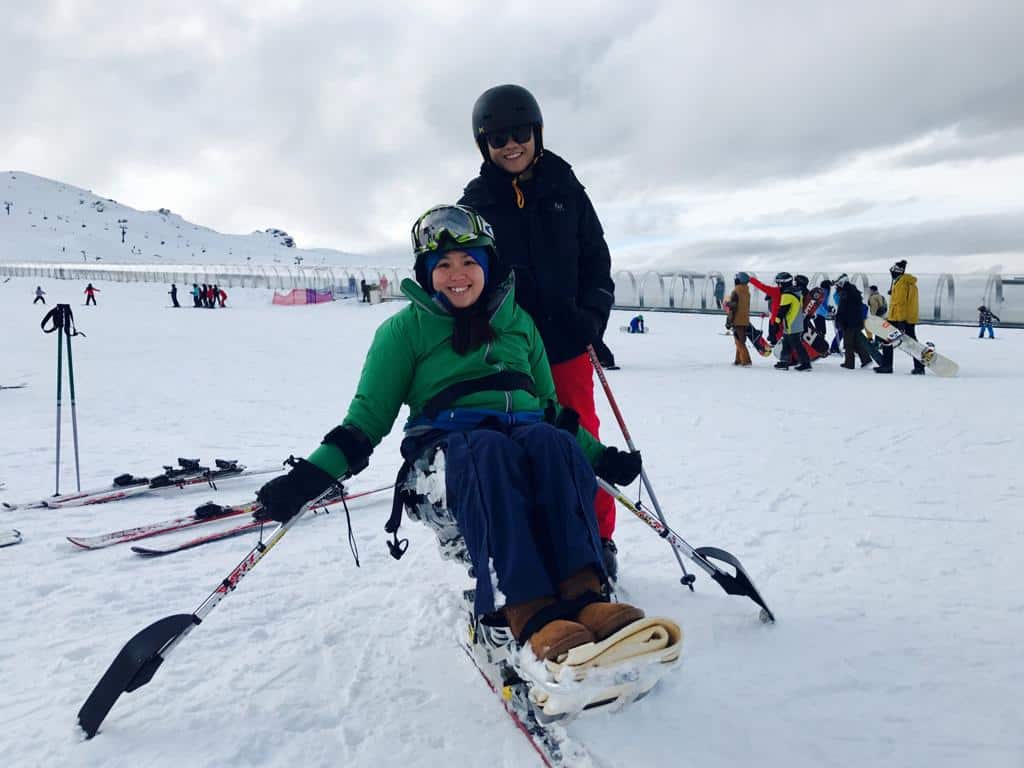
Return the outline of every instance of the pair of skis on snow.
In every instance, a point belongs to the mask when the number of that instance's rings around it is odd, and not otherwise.
[[[132,546],[132,551],[143,557],[157,557],[191,549],[210,543],[240,536],[260,528],[268,522],[261,516],[262,506],[257,500],[239,504],[225,505],[208,502],[196,508],[195,512],[191,515],[92,536],[68,536],[67,541],[85,550],[94,550],[192,529],[199,526],[249,515],[250,519],[228,528],[218,530],[164,547]],[[332,493],[320,499],[312,510],[315,515],[331,506],[387,490],[394,486],[388,485],[366,491],[348,493],[336,486]]]
[[[235,460],[215,459],[215,469],[204,466],[196,459],[179,458],[177,467],[165,466],[162,474],[150,478],[124,474],[118,476],[106,487],[55,496],[28,503],[18,504],[3,502],[2,506],[7,509],[58,508],[106,503],[145,494],[180,490],[205,484],[215,488],[217,482],[229,479],[280,472],[280,467],[249,469]]]

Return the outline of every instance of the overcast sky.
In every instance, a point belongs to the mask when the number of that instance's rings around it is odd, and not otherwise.
[[[285,0],[207,0],[184,7],[161,1],[5,0],[0,35],[0,168],[26,171],[80,186],[139,209],[169,208],[194,222],[235,234],[275,226],[291,232],[301,246],[405,255],[411,221],[431,204],[455,200],[481,162],[469,126],[472,103],[490,85],[515,81],[534,91],[545,115],[545,145],[568,159],[589,191],[619,266],[880,266],[907,257],[913,271],[1024,270],[1024,1],[936,0],[929,2],[711,2],[458,2],[374,3]]]

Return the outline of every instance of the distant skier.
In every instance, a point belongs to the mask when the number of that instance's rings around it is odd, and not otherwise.
[[[374,448],[388,432],[404,403],[410,407],[402,449],[408,478],[440,477],[445,498],[424,521],[474,565],[476,617],[506,621],[513,638],[536,657],[558,666],[569,650],[615,636],[620,640],[597,652],[587,665],[605,672],[624,662],[629,673],[645,661],[670,662],[678,656],[678,630],[670,619],[647,619],[665,628],[671,658],[650,659],[646,642],[636,634],[643,625],[643,611],[625,602],[608,602],[601,592],[608,581],[594,510],[595,474],[624,486],[636,479],[641,469],[641,454],[605,447],[579,424],[578,415],[560,407],[543,342],[531,317],[515,303],[509,266],[500,259],[489,225],[470,208],[441,205],[425,213],[413,228],[416,280],[404,280],[402,290],[410,302],[379,326],[366,357],[358,387],[342,424],[329,432],[307,460],[299,459],[289,473],[267,482],[256,494],[268,517],[284,523],[333,484],[366,469]],[[554,424],[543,419],[547,408]]]
[[[868,303],[869,313],[875,316],[884,317],[888,309],[885,298],[880,294],[877,285],[871,285],[869,288]]]
[[[172,305],[173,308],[181,308],[177,296],[177,291],[176,284],[172,283],[171,286],[171,290],[168,292],[171,297]]]
[[[728,305],[728,320],[732,330],[736,349],[733,365],[745,367],[753,365],[746,345],[750,320],[750,308],[749,275],[745,272],[738,272],[734,278],[734,288],[729,298]]]
[[[221,308],[224,308],[227,297],[227,292],[215,285],[215,288],[217,299]]]
[[[91,302],[94,307],[97,303],[96,300],[95,293],[99,292],[99,289],[94,288],[90,281],[85,289],[86,299],[85,305],[88,306]]]
[[[361,303],[370,303],[370,299],[369,286],[365,279],[360,280],[361,295],[362,293]]]
[[[983,338],[985,332],[987,329],[990,338],[994,339],[993,322],[992,324],[993,317],[996,321],[1001,322],[1000,318],[984,305],[978,306],[979,316],[979,334],[978,339]]]
[[[870,285],[867,301],[869,315],[884,317],[888,309],[885,298],[880,294],[877,285]],[[865,328],[864,333],[869,343],[873,340],[873,334]]]
[[[813,319],[814,326],[817,333],[822,339],[827,339],[827,322],[830,312],[830,307],[833,296],[833,284],[831,280],[827,279],[823,279],[819,286],[823,292],[823,296],[821,302],[815,312]]]
[[[35,297],[33,301],[33,305],[41,301],[45,306],[46,302],[44,297],[46,292],[40,287],[42,286],[37,286],[35,290]]]
[[[201,308],[201,295],[199,286],[195,283],[193,283],[191,292],[194,304],[194,308]]]
[[[645,327],[644,320],[642,315],[636,315],[630,320],[628,328],[628,333],[645,333]]]
[[[715,282],[714,291],[714,296],[717,308],[721,310],[725,296],[725,285],[724,281],[721,277],[717,277]]]

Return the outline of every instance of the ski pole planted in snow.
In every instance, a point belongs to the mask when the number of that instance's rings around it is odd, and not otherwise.
[[[592,364],[596,372],[628,446],[631,451],[637,450],[605,376],[603,368],[592,345],[588,345],[587,350]],[[641,481],[646,488],[661,524],[667,529],[668,525],[658,502],[652,486],[643,467],[641,467]],[[694,575],[688,573],[678,551],[673,546],[673,552],[682,571],[681,583],[693,591]]]
[[[321,498],[332,493],[330,489],[319,497],[305,505],[296,515],[276,529],[266,542],[261,540],[201,604],[193,613],[171,615],[157,621],[137,633],[122,649],[93,690],[78,713],[78,722],[88,738],[95,736],[102,722],[122,693],[133,691],[148,683],[167,656],[237,585],[240,580],[259,563],[306,511],[316,507]]]
[[[57,387],[56,406],[57,414],[56,423],[55,496],[60,495],[60,464],[63,375],[63,338],[67,336],[67,351],[70,403],[71,401],[76,480],[76,489],[81,492],[77,420],[71,340],[73,336],[86,335],[76,329],[70,304],[58,304],[45,315],[41,323],[41,329],[46,333],[57,332]]]
[[[724,589],[727,594],[748,597],[761,607],[760,620],[767,623],[775,621],[774,615],[769,608],[738,559],[730,553],[716,547],[705,547],[693,548],[660,519],[647,510],[641,502],[631,502],[613,485],[598,477],[599,488],[607,492],[649,526],[668,542],[678,557],[680,552],[692,560]],[[735,575],[728,573],[715,565],[711,559],[721,561],[735,568]]]

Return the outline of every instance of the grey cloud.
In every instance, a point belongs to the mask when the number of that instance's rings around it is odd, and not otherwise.
[[[983,254],[994,255],[999,254],[1024,255],[1024,209],[1010,212],[942,219],[885,228],[873,227],[855,228],[824,235],[782,238],[764,236],[758,237],[710,239],[677,247],[667,256],[666,261],[683,264],[691,260],[735,263],[744,259],[760,259],[775,264],[794,258],[800,264],[840,265],[850,260],[891,262],[899,258],[929,260]]]
[[[0,167],[24,168],[142,206],[135,192],[170,173],[195,182],[185,191],[168,189],[158,202],[210,226],[239,232],[275,225],[295,234],[301,244],[353,249],[404,245],[411,219],[431,203],[455,198],[481,162],[468,127],[471,105],[482,89],[500,82],[521,82],[535,91],[546,115],[546,144],[574,164],[602,213],[686,185],[730,186],[827,169],[868,148],[893,145],[953,125],[963,125],[963,152],[1010,152],[1021,124],[1024,95],[1019,29],[1024,28],[1024,3],[950,1],[939,14],[928,3],[833,5],[806,2],[683,4],[660,0],[617,4],[521,2],[482,6],[380,2],[371,5],[210,2],[172,11],[161,1],[70,3],[51,1],[13,7],[0,34],[0,64],[9,75],[0,82],[0,97],[14,119],[0,123]],[[634,215],[626,234],[662,234],[657,215]],[[14,147],[43,147],[17,158]]]
[[[894,165],[898,167],[919,167],[946,163],[967,162],[982,159],[989,159],[1024,153],[1024,127],[1003,132],[974,135],[956,130],[951,140],[942,142],[935,145],[906,152],[895,161]]]

